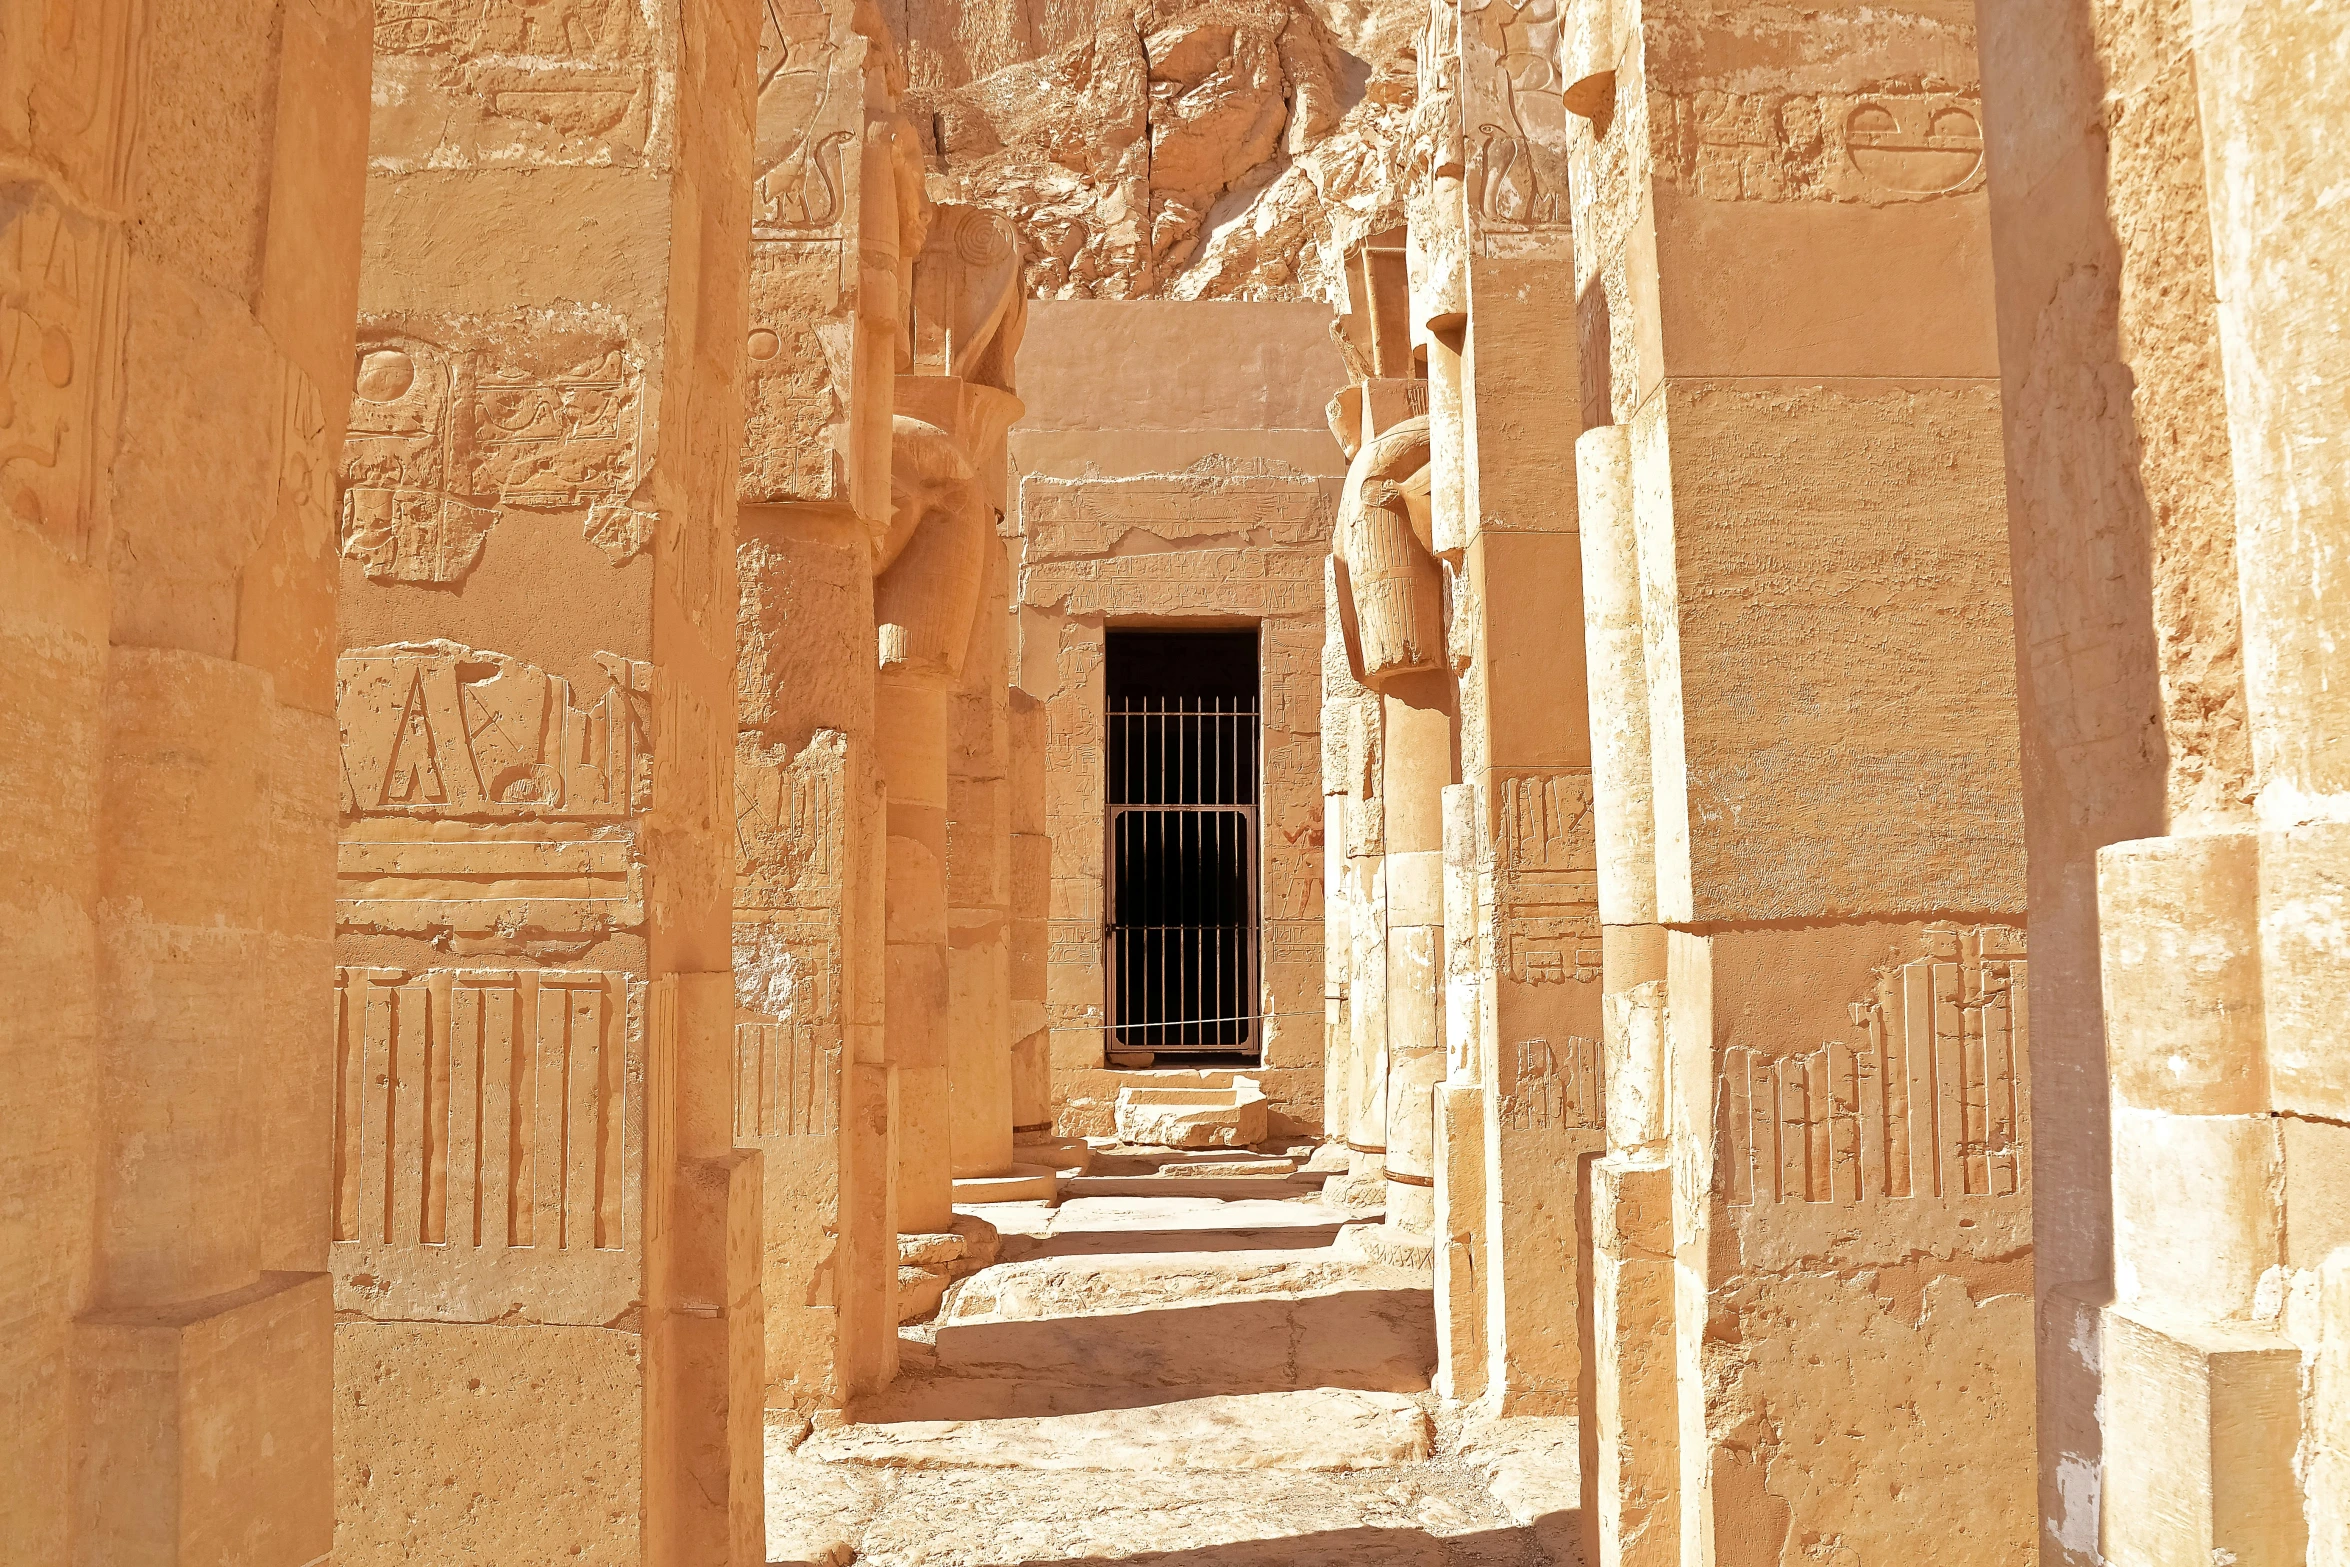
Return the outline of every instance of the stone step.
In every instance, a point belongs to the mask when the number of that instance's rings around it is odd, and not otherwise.
[[[952,1201],[956,1206],[971,1206],[1005,1202],[1054,1201],[1058,1195],[1059,1172],[1047,1165],[1016,1163],[999,1175],[954,1178]]]
[[[1183,1399],[1139,1407],[1040,1416],[847,1424],[818,1432],[801,1447],[799,1456],[827,1462],[904,1469],[989,1468],[1162,1471],[1275,1469],[1348,1470],[1424,1462],[1434,1449],[1429,1413],[1403,1394],[1317,1388],[1302,1390]]]
[[[1340,1289],[1325,1293],[1211,1300],[1203,1303],[1044,1317],[940,1322],[935,1331],[935,1353],[941,1370],[962,1375],[984,1371],[1008,1380],[1030,1377],[1103,1389],[1180,1389],[1195,1395],[1284,1390],[1320,1386],[1414,1393],[1428,1387],[1436,1360],[1431,1292],[1422,1288]]]
[[[1268,1129],[1268,1102],[1257,1080],[1236,1075],[1228,1087],[1164,1087],[1129,1084],[1119,1087],[1114,1113],[1118,1136],[1123,1142],[1183,1148],[1202,1147],[1242,1148],[1265,1140]]]
[[[1297,1173],[1298,1166],[1294,1160],[1283,1158],[1225,1158],[1170,1161],[1155,1172],[1158,1178],[1187,1180],[1263,1176],[1289,1176]]]

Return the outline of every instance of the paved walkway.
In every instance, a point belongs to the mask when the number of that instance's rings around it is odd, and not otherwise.
[[[1353,1217],[1318,1201],[1320,1177],[1269,1170],[1261,1155],[1106,1150],[1060,1205],[1000,1204],[972,1210],[1002,1231],[1001,1259],[955,1285],[932,1321],[902,1330],[905,1372],[884,1397],[819,1425],[769,1428],[767,1553],[773,1563],[913,1567],[1063,1567],[1109,1561],[1180,1567],[1563,1567],[1577,1561],[1575,1440],[1572,1421],[1460,1422],[1428,1392],[1436,1352],[1427,1278],[1355,1255],[1341,1234]],[[1266,1173],[1218,1174],[1215,1166],[1244,1158]]]

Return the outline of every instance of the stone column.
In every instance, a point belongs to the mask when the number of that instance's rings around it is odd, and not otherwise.
[[[1444,945],[1443,791],[1453,772],[1455,707],[1451,673],[1442,669],[1391,677],[1381,689],[1385,816],[1386,1140],[1386,1226],[1392,1238],[1425,1247],[1433,1220],[1435,1173],[1435,1085],[1445,1074],[1443,957]]]
[[[334,1229],[339,1552],[348,1556],[756,1560],[761,1538],[759,1158],[734,1150],[730,874],[736,609],[732,528],[741,439],[758,8],[738,0],[679,0],[658,7],[606,7],[599,27],[494,7],[443,26],[379,28],[355,394],[344,452],[342,644],[336,716],[342,735]]]
[[[888,865],[885,1047],[895,1075],[898,1113],[896,1149],[897,1221],[900,1234],[942,1233],[952,1222],[948,1108],[948,1010],[946,864],[946,734],[949,694],[943,673],[902,670],[895,672],[885,663],[879,689],[877,715],[882,767],[887,787]]]
[[[1441,664],[1441,570],[1429,550],[1429,421],[1414,415],[1364,440],[1350,468],[1333,550],[1347,663],[1368,692],[1356,715],[1357,763],[1378,809],[1361,811],[1360,832],[1380,834],[1367,888],[1358,890],[1349,935],[1354,973],[1349,1006],[1355,1036],[1355,1144],[1377,1149],[1386,1188],[1384,1237],[1425,1261],[1434,1188],[1434,1084],[1442,1075],[1442,790],[1452,766],[1450,675]]]
[[[971,641],[951,712],[948,849],[949,917],[949,1076],[951,1165],[957,1204],[1050,1199],[1055,1188],[1049,1166],[1016,1163],[1015,1041],[1019,1036],[1012,1017],[1011,927],[1010,640],[1008,558],[1000,546],[989,549]]]
[[[1663,1109],[1625,1118],[1625,1143],[1595,1177],[1600,1397],[1600,1559],[1664,1551],[1646,1520],[1673,1516],[1682,1559],[1731,1549],[1775,1561],[1828,1536],[1865,1559],[1929,1529],[1953,1561],[2005,1561],[2032,1550],[2028,1018],[2006,514],[1971,37],[1919,12],[1875,10],[1829,44],[1806,24],[1752,13],[1671,19],[1592,1],[1567,19],[1569,34],[1610,40],[1575,83],[1575,214],[1584,422],[1626,428],[1643,637],[1657,918],[1666,934],[1664,1043],[1647,1043],[1655,938],[1634,935],[1645,909],[1606,911],[1612,1049],[1625,1093],[1662,1078]],[[1646,1420],[1669,1241],[1678,1470],[1664,1494]],[[1607,678],[1592,726],[1614,752],[1634,685]],[[1625,629],[1619,538],[1597,619],[1618,645]],[[1908,63],[1923,28],[1946,40],[1929,88]],[[1637,835],[1609,829],[1609,858],[1637,853]],[[1883,1293],[1893,1267],[1918,1268],[1897,1295]],[[1669,1179],[1670,1227],[1652,1202]]]
[[[1555,212],[1537,188],[1528,220],[1525,198],[1492,196],[1472,213],[1464,408],[1470,500],[1453,637],[1465,656],[1460,764],[1476,798],[1462,825],[1462,858],[1472,866],[1484,941],[1455,950],[1455,961],[1475,964],[1480,1016],[1461,1025],[1476,1044],[1461,1051],[1460,1076],[1479,1085],[1486,1140],[1483,1229],[1489,1374],[1496,1411],[1559,1415],[1579,1410],[1588,1230],[1576,1194],[1580,1162],[1603,1146],[1600,1094],[1601,978],[1590,724],[1581,665],[1583,597],[1572,452],[1543,433],[1576,423],[1574,320],[1557,303],[1571,293],[1572,265]]]
[[[1007,487],[1005,434],[1022,409],[1011,376],[1024,321],[1016,238],[1006,220],[963,205],[936,207],[922,251],[913,261],[910,305],[912,373],[898,377],[891,477],[894,510],[875,585],[880,665],[879,714],[889,805],[887,1050],[899,1076],[898,1223],[901,1234],[939,1234],[952,1226],[954,1116],[951,1095],[956,1020],[950,997],[950,748],[954,694],[962,686],[987,583],[1002,554],[996,531]],[[974,1115],[1008,1134],[990,1146],[1009,1154],[1008,1025],[999,1006],[971,1033],[966,1077],[985,1104]],[[1003,679],[1002,640],[989,637],[994,684]],[[992,814],[973,849],[1000,831]],[[982,870],[977,879],[992,886],[996,874]]]
[[[896,359],[910,348],[901,310],[925,222],[907,129],[891,112],[904,75],[887,32],[858,30],[855,7],[841,2],[801,17],[790,34],[773,8],[762,23],[763,86],[753,193],[746,433],[740,485],[734,968],[737,998],[737,1141],[763,1151],[768,1406],[835,1406],[895,1374],[897,1341],[893,1080],[884,1045],[883,891],[885,831],[874,656],[873,572],[891,523],[890,450]],[[824,350],[828,335],[848,345],[838,364]]]
[[[1003,1175],[1011,1163],[1013,1126],[1008,927],[1010,826],[1008,814],[1006,709],[1009,686],[1005,559],[999,547],[989,549],[969,648],[950,712],[948,833],[951,1165],[956,1179]]]
[[[9,670],[9,764],[0,770],[0,949],[8,953],[8,1004],[0,1035],[12,1110],[0,1139],[0,1312],[11,1325],[0,1363],[10,1414],[0,1440],[0,1559],[132,1566],[218,1560],[226,1542],[259,1567],[299,1567],[332,1550],[332,1320],[327,1255],[333,806],[334,457],[348,401],[367,115],[366,8],[306,1],[201,19],[164,8],[94,0],[0,12],[0,612],[0,666]]]
[[[1053,852],[1046,816],[1046,708],[1040,700],[1015,684],[1008,694],[1008,812],[1010,827],[1009,938],[1012,1129],[1015,1160],[1061,1168],[1082,1166],[1087,1156],[1083,1141],[1057,1136],[1052,1105],[1049,1015],[1047,1011],[1048,941]]]
[[[1657,922],[1648,702],[1628,431],[1609,423],[1585,431],[1576,442],[1585,639],[1593,763],[1593,807],[1603,959],[1603,1057],[1608,1149],[1593,1170],[1592,1404],[1586,1414],[1585,1506],[1601,1562],[1611,1567],[1674,1567],[1681,1560],[1678,1497],[1678,1393],[1675,1381],[1675,1296],[1670,1143],[1663,1112],[1669,1087],[1665,1050],[1666,933]]]

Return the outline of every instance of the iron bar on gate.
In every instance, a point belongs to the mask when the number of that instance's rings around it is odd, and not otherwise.
[[[1108,916],[1105,937],[1111,1028],[1116,1047],[1165,1053],[1258,1051],[1260,1016],[1256,1000],[1259,952],[1257,847],[1259,714],[1254,696],[1126,697],[1108,710]]]

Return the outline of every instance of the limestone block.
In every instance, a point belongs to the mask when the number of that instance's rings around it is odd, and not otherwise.
[[[337,1099],[333,1253],[338,1308],[417,1320],[602,1324],[621,1316],[642,1296],[648,1011],[646,982],[620,972],[578,969],[441,968],[421,971],[347,967],[337,971]],[[438,1124],[425,1114],[433,1061],[444,1063],[458,1115]]]
[[[1486,1148],[1483,1092],[1479,1084],[1446,1082],[1437,1085],[1435,1162],[1439,1177],[1436,1190],[1434,1269],[1439,1358],[1435,1387],[1441,1396],[1463,1402],[1474,1401],[1484,1392],[1489,1361],[1486,1327],[1488,1249],[1484,1237]]]
[[[2293,1456],[2301,1431],[2302,1353],[2270,1330],[2159,1316],[2148,1319],[2118,1307],[2105,1310],[2104,1393],[2107,1409],[2102,1550],[2119,1567],[2228,1559],[2247,1564],[2301,1562],[2307,1543]]]
[[[2009,927],[1873,924],[1670,936],[1668,1012],[1673,1140],[1680,1145],[1673,1242],[1681,1262],[1675,1312],[1682,1397],[1704,1380],[1704,1450],[1694,1421],[1683,1429],[1682,1484],[1703,1484],[1715,1539],[1744,1529],[1753,1560],[1776,1561],[1812,1534],[1837,1536],[1865,1560],[1925,1527],[1943,1529],[1950,1554],[1993,1559],[2022,1552],[2033,1538],[2030,1198],[2021,1152],[2028,1125],[2029,1042],[2014,1001],[2023,965],[2019,933]]]
[[[813,1436],[802,1453],[828,1462],[910,1469],[944,1468],[1177,1472],[1220,1469],[1351,1470],[1425,1461],[1434,1450],[1430,1417],[1404,1394],[1318,1388],[1173,1400],[1134,1409],[978,1420],[917,1420],[847,1426]]]
[[[1769,391],[1675,384],[1634,433],[1635,494],[1655,766],[1659,915],[1669,921],[2021,909],[2023,855],[1998,403],[1989,387],[1877,394],[1847,388]],[[1938,809],[1920,814],[1910,803],[1921,780],[1931,779]],[[1753,484],[1754,465],[1767,462],[1789,485]],[[1669,450],[1716,454],[1704,464],[1669,462]],[[1882,715],[1875,725],[1848,721],[1861,711]]]
[[[1584,596],[1583,613],[1593,768],[1598,897],[1602,919],[1615,925],[1653,921],[1655,906],[1655,823],[1649,768],[1649,709],[1633,511],[1629,431],[1610,425],[1585,431],[1577,440],[1577,475]]]
[[[1243,1147],[1264,1141],[1268,1134],[1267,1101],[1257,1080],[1236,1076],[1228,1089],[1121,1086],[1117,1095],[1115,1117],[1118,1138],[1128,1143],[1177,1147]]]
[[[2337,804],[2350,782],[2335,735],[2344,732],[2344,695],[2328,669],[2331,628],[2340,624],[2350,586],[2338,537],[2346,477],[2339,461],[2309,462],[2299,454],[2341,420],[2344,352],[2313,292],[2345,242],[2344,218],[2325,197],[2324,167],[2343,120],[2321,84],[2350,43],[2341,14],[2329,8],[2270,3],[2216,5],[2200,0],[2191,7],[2197,96],[2207,152],[2211,283],[2225,363],[2230,455],[2238,501],[2235,553],[2243,606],[2244,684],[2264,823],[2340,819]],[[2289,102],[2302,107],[2289,116],[2261,118],[2257,105]]]
[[[1661,1162],[1610,1155],[1593,1166],[1595,1408],[1588,1417],[1598,1424],[1596,1485],[1602,1562],[1611,1567],[1667,1567],[1679,1561],[1680,1481],[1672,1263],[1671,1169]]]
[[[324,1274],[266,1273],[249,1288],[174,1306],[87,1314],[72,1328],[71,1371],[78,1410],[72,1485],[79,1561],[176,1563],[237,1559],[273,1567],[305,1567],[335,1545],[336,1521],[331,1499],[333,1396],[331,1290]]]
[[[2261,863],[2257,836],[2244,832],[2150,839],[2108,846],[2098,853],[2098,909],[2109,1071],[2117,1098],[2131,1106],[2191,1115],[2240,1115],[2268,1108],[2258,897]]]
[[[897,1270],[897,1322],[902,1325],[923,1320],[935,1313],[953,1279],[951,1274],[942,1268],[902,1266]]]
[[[335,1325],[336,1550],[359,1557],[394,1560],[451,1551],[486,1560],[635,1561],[648,1460],[638,1413],[644,1403],[644,1341],[637,1333],[592,1326],[516,1328],[490,1325],[345,1320]]]
[[[2350,1006],[2350,827],[2316,824],[2260,835],[2260,906],[2258,955],[2266,1018],[2268,1067],[2276,1109],[2336,1120],[2350,1120],[2350,1048],[2343,1043],[2340,1023]]]
[[[2114,1279],[2122,1306],[2219,1319],[2250,1311],[2264,1274],[2282,1258],[2282,1220],[2273,1196],[2286,1178],[2279,1125],[2271,1116],[2183,1116],[2116,1106],[2113,1113]]]
[[[2350,1248],[2334,1252],[2320,1273],[2320,1333],[2311,1371],[2310,1437],[2305,1484],[2309,1499],[2310,1560],[2335,1561],[2350,1559]]]

